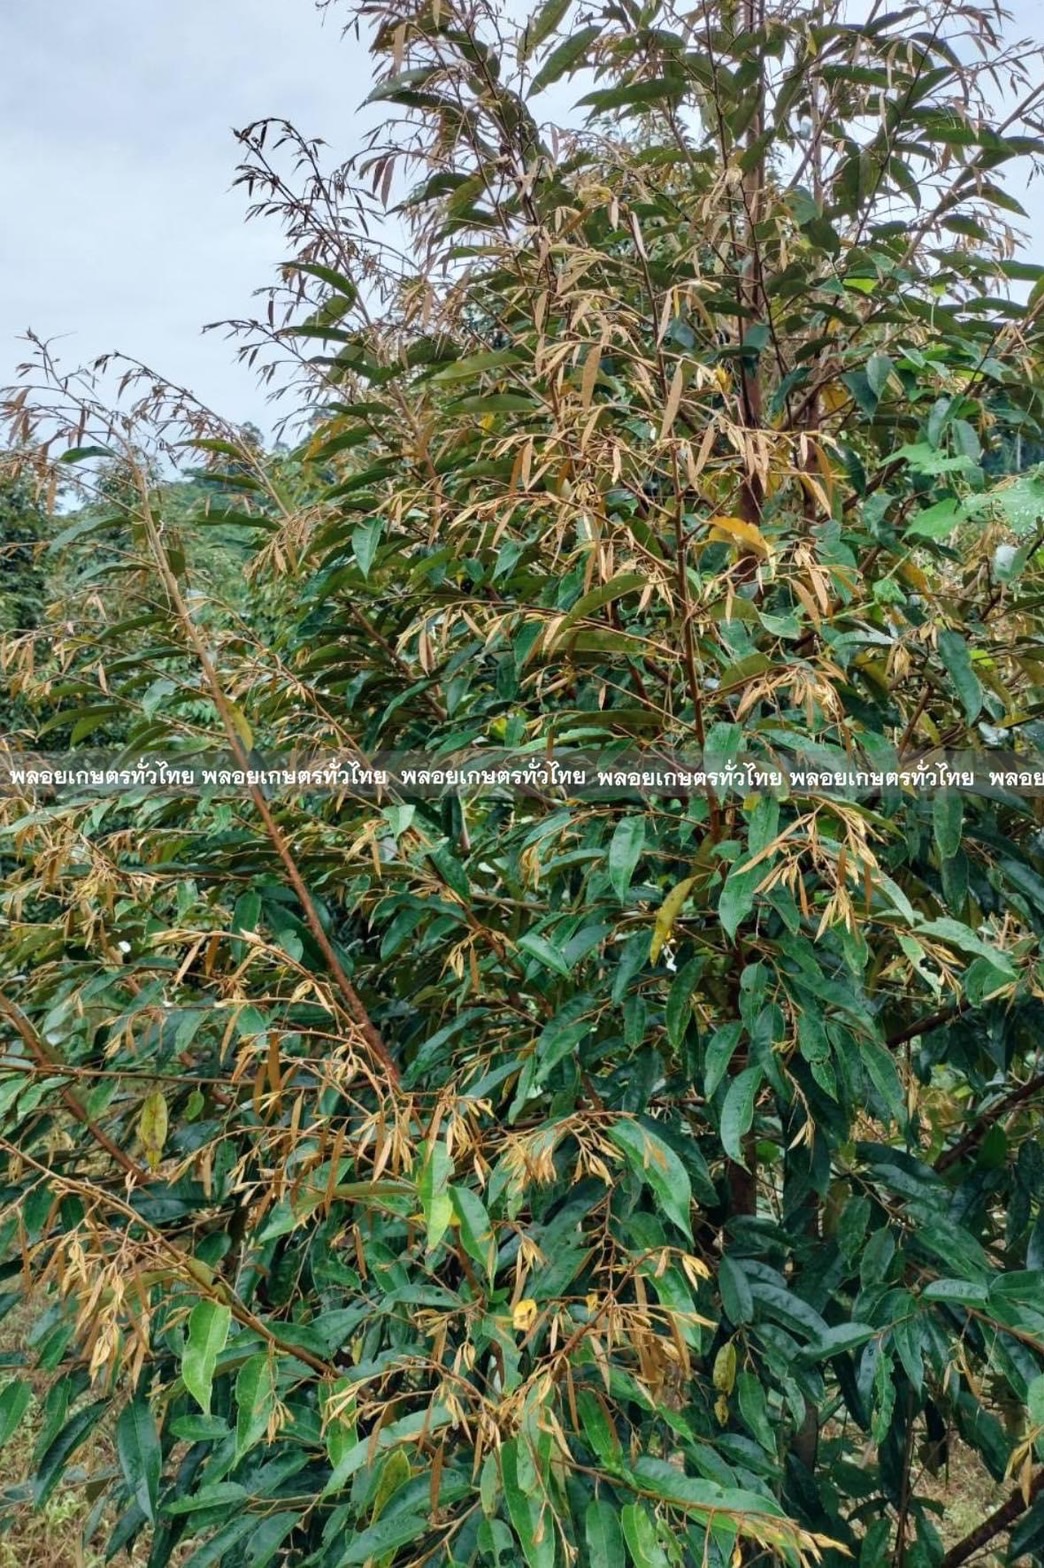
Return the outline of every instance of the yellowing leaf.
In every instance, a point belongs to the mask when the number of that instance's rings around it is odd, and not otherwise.
[[[588,351],[584,365],[581,387],[581,408],[585,410],[589,407],[592,401],[601,364],[602,350],[602,345],[600,341],[591,345]]]
[[[536,1302],[529,1298],[524,1298],[515,1305],[512,1311],[512,1325],[515,1331],[522,1333],[528,1332],[535,1320],[538,1310]]]
[[[390,1499],[400,1487],[410,1480],[412,1472],[409,1457],[403,1449],[399,1448],[393,1450],[384,1464],[378,1484],[371,1512],[371,1523],[375,1523],[380,1517]]]
[[[712,533],[712,538],[724,537],[731,542],[744,545],[749,549],[765,557],[770,556],[769,548],[760,530],[754,525],[734,516],[716,515],[708,520]]]
[[[664,440],[669,435],[679,408],[684,385],[684,363],[679,362],[670,385],[664,410],[659,439]]]
[[[928,580],[924,572],[912,561],[904,561],[896,568],[896,575],[905,586],[923,594],[930,591]]]
[[[244,714],[234,703],[228,702],[228,708],[229,714],[239,739],[248,752],[253,749],[253,734],[250,726]]]
[[[724,1395],[730,1394],[734,1386],[737,1372],[737,1355],[734,1342],[730,1340],[719,1349],[715,1358],[712,1371],[712,1379],[714,1388]]]
[[[657,913],[655,918],[650,947],[649,962],[656,964],[665,943],[669,940],[675,921],[696,878],[690,877],[677,884],[666,896]]]
[[[154,1171],[159,1167],[168,1131],[168,1114],[165,1100],[161,1092],[155,1091],[145,1098],[138,1127],[138,1133],[144,1149],[149,1168]]]

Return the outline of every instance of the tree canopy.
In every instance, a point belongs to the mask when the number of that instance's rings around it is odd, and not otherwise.
[[[284,219],[292,255],[246,353],[292,350],[315,386],[309,435],[277,459],[149,384],[128,415],[41,361],[46,389],[11,406],[25,461],[120,460],[130,481],[112,513],[78,518],[61,548],[82,558],[114,515],[124,531],[117,585],[95,615],[46,630],[64,678],[50,690],[74,747],[118,715],[127,756],[231,754],[229,781],[196,793],[144,786],[101,800],[87,788],[6,799],[2,845],[12,860],[0,930],[2,1249],[11,1304],[23,1275],[46,1297],[31,1349],[51,1381],[32,1494],[44,1501],[98,1423],[114,1425],[119,1468],[94,1480],[112,1555],[149,1530],[154,1568],[190,1541],[189,1565],[491,1564],[730,1568],[759,1559],[953,1568],[1002,1535],[1010,1559],[1044,1556],[1044,1167],[1040,1131],[1044,881],[1039,800],[1014,786],[962,790],[933,764],[934,789],[753,788],[738,764],[896,770],[899,759],[1039,746],[1043,488],[1035,470],[997,478],[990,455],[1040,437],[1040,277],[1018,252],[1016,185],[1040,160],[1038,60],[992,9],[934,1],[856,20],[830,4],[543,4],[523,26],[472,0],[357,6],[390,123],[342,169],[284,123],[246,129],[241,177],[258,210]],[[590,799],[553,783],[529,792],[268,791],[249,775],[263,757],[423,753],[436,761],[503,746],[534,760],[577,747],[604,757],[718,758],[731,783]],[[947,1544],[924,1483],[958,1433],[1012,1496],[982,1538]],[[211,492],[174,518],[146,458],[169,448],[175,413]],[[215,528],[242,539],[248,582],[224,605],[192,543]],[[542,124],[541,94],[573,81],[585,124]],[[14,1429],[28,1394],[18,1374],[0,1391],[0,1435]]]

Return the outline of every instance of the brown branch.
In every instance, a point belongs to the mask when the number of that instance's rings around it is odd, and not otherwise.
[[[675,566],[677,590],[680,611],[684,670],[693,710],[693,723],[701,753],[704,749],[706,731],[703,699],[697,665],[692,623],[694,613],[687,576],[687,540],[685,531],[681,480],[676,446],[671,449],[673,496],[672,516],[675,538]],[[658,302],[655,287],[636,216],[632,214],[632,228],[653,322],[658,318]],[[711,841],[716,843],[721,835],[720,805],[713,787],[708,784],[706,790],[710,820]],[[669,398],[671,381],[661,343],[658,339],[655,350],[657,369],[664,405]]]
[[[990,1542],[997,1534],[1006,1529],[1029,1508],[1035,1499],[1044,1489],[1044,1467],[1033,1476],[1026,1495],[1020,1487],[975,1529],[948,1551],[941,1561],[939,1568],[957,1568]]]
[[[971,1009],[972,1004],[965,998],[954,1004],[916,1021],[893,1034],[885,1041],[887,1048],[894,1049],[923,1034],[928,1033],[958,1018]]]
[[[95,1140],[136,1184],[147,1180],[147,1173],[94,1122],[71,1088],[64,1084],[59,1090],[60,1098],[72,1114],[85,1128]],[[46,1043],[21,1011],[4,993],[0,991],[0,1010],[12,1024],[20,1036],[38,1069],[63,1073],[69,1069],[54,1057]]]
[[[132,1223],[142,1228],[156,1247],[170,1258],[179,1282],[206,1298],[228,1307],[235,1321],[259,1335],[275,1350],[304,1363],[326,1378],[337,1377],[338,1369],[301,1345],[284,1339],[265,1321],[252,1312],[230,1286],[213,1270],[182,1248],[129,1204],[115,1194],[103,1192],[106,1201]],[[67,1192],[74,1193],[93,1204],[101,1190],[96,1183],[56,1175],[48,1166],[1,1137],[0,1147],[19,1157],[34,1170],[47,1177],[55,1176]]]
[[[1044,1073],[1040,1073],[1008,1093],[994,1106],[983,1113],[971,1128],[950,1148],[944,1151],[935,1162],[934,1169],[938,1172],[944,1171],[959,1161],[974,1148],[991,1126],[1010,1111],[1044,1089]]]
[[[975,1123],[957,1142],[938,1156],[933,1167],[938,1173],[943,1173],[973,1149],[992,1125],[1013,1109],[1044,1090],[1044,1073],[1038,1073],[1025,1083],[1014,1088],[993,1106],[979,1116]],[[956,1003],[919,1020],[890,1036],[886,1042],[888,1049],[895,1049],[920,1035],[928,1033],[957,1019],[972,1010],[972,1004],[966,997]]]
[[[303,909],[309,929],[347,1006],[348,1011],[371,1055],[386,1075],[391,1085],[396,1088],[400,1081],[398,1068],[355,989],[348,978],[320,921],[316,907],[284,834],[277,823],[259,785],[248,785],[249,791],[266,833],[284,868]],[[236,715],[221,683],[204,641],[195,624],[176,576],[170,565],[152,512],[146,487],[139,482],[144,526],[150,550],[169,600],[202,671],[238,766],[245,772],[249,772],[249,759],[236,722]]]

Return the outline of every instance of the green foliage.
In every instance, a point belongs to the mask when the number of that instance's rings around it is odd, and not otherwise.
[[[1018,532],[980,460],[984,441],[1040,420],[1037,315],[1002,292],[1030,268],[1009,259],[1003,167],[1040,150],[1019,115],[999,127],[956,38],[991,15],[931,5],[854,24],[820,5],[760,14],[608,4],[594,21],[555,0],[513,38],[470,10],[372,8],[381,101],[414,122],[352,171],[387,197],[419,156],[423,180],[404,197],[415,269],[401,277],[373,251],[336,178],[300,198],[268,159],[265,126],[246,133],[247,179],[291,225],[297,307],[277,337],[316,347],[328,405],[297,452],[272,459],[226,435],[195,438],[250,566],[243,614],[208,610],[195,542],[216,517],[193,491],[173,527],[148,476],[125,498],[120,613],[70,640],[62,695],[83,725],[118,714],[134,750],[227,749],[246,777],[257,755],[423,751],[441,759],[490,744],[719,757],[735,786],[608,802],[551,791],[415,798],[240,790],[11,801],[2,845],[13,857],[0,950],[3,1269],[50,1292],[33,1347],[53,1383],[35,1483],[45,1497],[105,1409],[117,1407],[118,1472],[99,1478],[99,1507],[119,1505],[112,1554],[152,1528],[151,1564],[190,1542],[189,1564],[583,1563],[728,1567],[763,1556],[931,1568],[944,1552],[922,1471],[958,1432],[996,1476],[1035,1483],[1044,1352],[1044,1164],[1039,1137],[1044,872],[1034,804],[1013,795],[754,793],[735,759],[888,766],[898,752],[1039,743],[1041,556],[1031,536],[995,576],[995,552]],[[592,132],[552,138],[532,118],[540,91],[593,71]],[[1011,1549],[1039,1555],[1039,1504],[1014,1510]],[[103,415],[90,407],[67,430],[73,446]],[[66,545],[89,569],[87,531]]]

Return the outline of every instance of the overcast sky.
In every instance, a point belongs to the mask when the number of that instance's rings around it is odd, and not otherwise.
[[[281,116],[328,142],[339,159],[357,148],[362,134],[355,110],[371,86],[371,64],[363,47],[339,36],[344,12],[319,13],[310,0],[29,0],[0,0],[0,172],[5,235],[0,243],[0,385],[10,384],[25,347],[16,340],[28,328],[61,340],[55,348],[69,368],[109,350],[125,351],[191,389],[226,417],[271,428],[275,418],[253,372],[235,362],[235,345],[219,333],[200,334],[203,323],[253,313],[252,292],[272,281],[285,247],[276,221],[245,222],[246,194],[230,188],[239,151],[231,131],[265,116]],[[1014,34],[1044,37],[1044,0],[1016,0]],[[1033,260],[1044,260],[1044,186],[1019,193],[1032,212]]]
[[[355,109],[371,87],[370,62],[362,49],[341,37],[337,15],[318,13],[311,0],[32,0],[0,0],[0,175],[5,236],[0,241],[0,383],[9,384],[24,349],[16,340],[27,328],[62,340],[54,347],[70,367],[111,349],[129,353],[194,391],[224,416],[270,427],[273,418],[253,372],[235,362],[235,344],[219,333],[200,334],[203,323],[254,313],[253,291],[269,283],[285,251],[277,220],[243,221],[249,198],[231,185],[240,150],[232,131],[266,116],[283,116],[343,157],[360,143]]]

